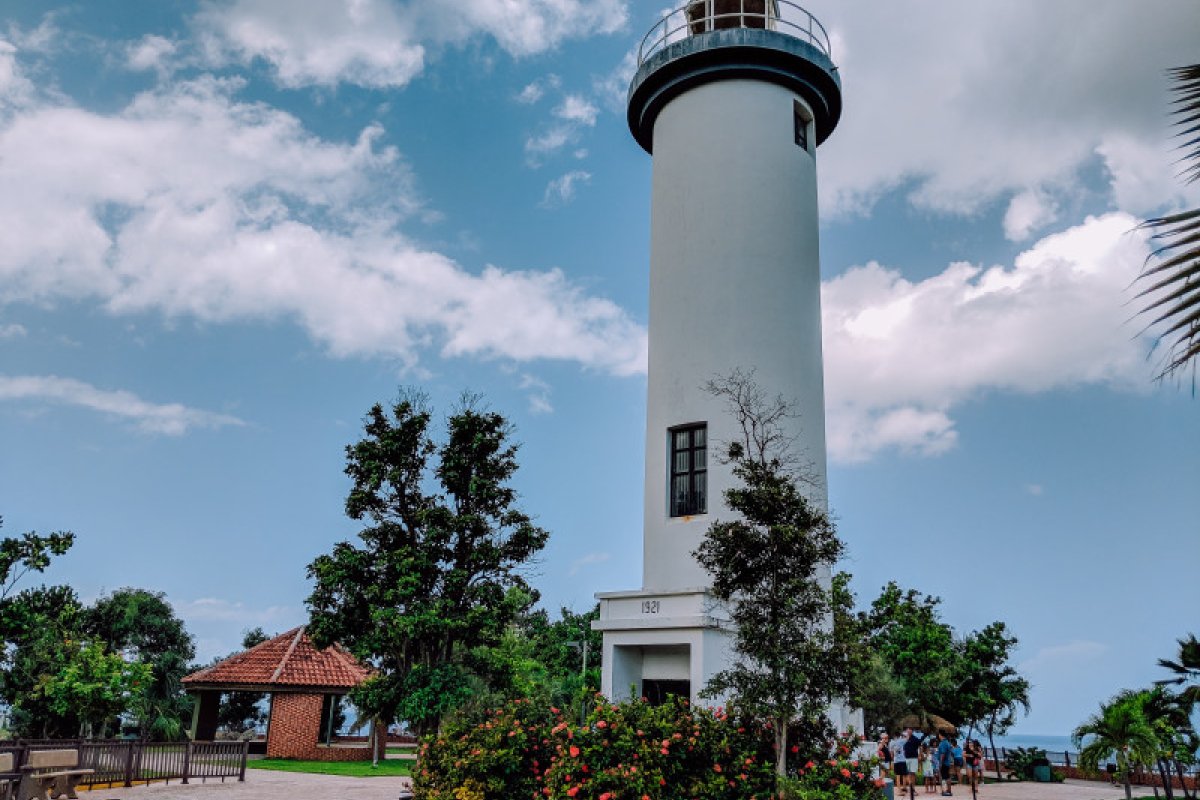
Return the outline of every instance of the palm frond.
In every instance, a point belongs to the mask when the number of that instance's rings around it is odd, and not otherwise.
[[[1165,296],[1159,297],[1138,313],[1145,314],[1157,309],[1157,315],[1146,327],[1161,327],[1155,346],[1165,344],[1167,351],[1156,379],[1164,379],[1200,360],[1200,208],[1146,220],[1141,227],[1150,230],[1155,249],[1144,266],[1139,280],[1155,279],[1137,297],[1166,290]],[[1200,180],[1200,136],[1193,136],[1200,128],[1200,63],[1168,70],[1172,85],[1176,135],[1184,140],[1178,147],[1183,151],[1179,161],[1184,164],[1180,177],[1187,183]]]

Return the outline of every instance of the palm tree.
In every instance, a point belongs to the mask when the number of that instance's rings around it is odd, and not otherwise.
[[[1158,751],[1156,755],[1156,765],[1162,780],[1167,800],[1174,798],[1173,773],[1178,773],[1185,797],[1192,797],[1183,776],[1183,763],[1192,763],[1197,747],[1197,737],[1190,718],[1190,703],[1160,685],[1136,692],[1124,691],[1118,695],[1118,700],[1138,704],[1144,716],[1153,729],[1158,740]]]
[[[1181,685],[1188,684],[1179,697],[1186,702],[1192,710],[1200,703],[1200,643],[1195,634],[1189,634],[1188,638],[1178,640],[1179,652],[1177,660],[1159,659],[1158,665],[1174,673],[1175,677],[1156,681],[1157,685]]]
[[[1130,776],[1134,766],[1138,764],[1147,765],[1155,762],[1159,749],[1159,741],[1153,726],[1146,717],[1143,703],[1133,696],[1117,696],[1108,703],[1100,705],[1100,711],[1074,730],[1072,737],[1075,745],[1080,748],[1080,766],[1085,770],[1098,771],[1101,760],[1106,761],[1115,753],[1117,771],[1123,780],[1127,800],[1132,797]]]
[[[1142,226],[1153,231],[1152,238],[1156,247],[1151,257],[1162,260],[1143,268],[1140,280],[1151,282],[1137,297],[1159,292],[1164,293],[1139,312],[1156,314],[1149,326],[1163,324],[1167,328],[1159,335],[1159,342],[1170,341],[1158,378],[1162,379],[1184,368],[1195,360],[1200,360],[1200,208],[1146,220]],[[1181,161],[1186,165],[1180,175],[1188,184],[1200,178],[1200,63],[1170,70],[1173,86],[1177,134],[1185,139],[1181,147],[1184,151]]]

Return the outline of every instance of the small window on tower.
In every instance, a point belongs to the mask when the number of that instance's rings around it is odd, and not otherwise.
[[[795,143],[807,152],[809,150],[808,141],[808,133],[811,117],[800,102],[794,100],[794,129]]]
[[[687,516],[706,513],[707,484],[706,423],[670,429],[670,517]]]

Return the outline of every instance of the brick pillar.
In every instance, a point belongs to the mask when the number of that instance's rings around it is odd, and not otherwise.
[[[274,758],[317,759],[317,744],[319,740],[323,695],[286,692],[275,692],[273,699],[266,751],[266,757]]]

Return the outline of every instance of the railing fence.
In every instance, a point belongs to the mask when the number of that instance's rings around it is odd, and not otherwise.
[[[1045,756],[1052,766],[1080,769],[1078,752],[1045,750]],[[994,763],[998,761],[1003,764],[1011,751],[1017,749],[1001,747],[995,749],[983,747],[985,758]],[[1141,767],[1134,772],[1132,783],[1141,783],[1151,780],[1157,773],[1154,764],[1149,768]],[[1200,780],[1200,763],[1191,763],[1181,762],[1183,773],[1187,778],[1194,780]],[[1098,772],[1104,775],[1106,764],[1101,762]]]
[[[210,779],[234,778],[244,782],[249,745],[248,741],[180,742],[147,742],[139,740],[19,740],[0,741],[0,753],[12,752],[16,770],[26,763],[30,750],[75,749],[79,754],[79,768],[91,768],[94,772],[80,779],[80,786],[115,785],[131,786],[135,784],[176,780],[186,784],[195,779],[205,782]]]

